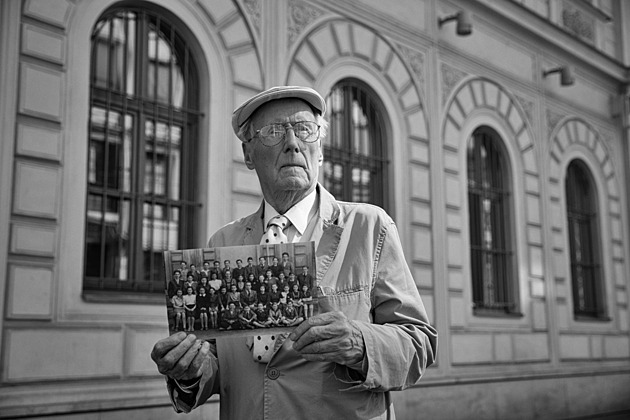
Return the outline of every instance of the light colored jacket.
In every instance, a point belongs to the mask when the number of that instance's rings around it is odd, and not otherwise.
[[[217,338],[217,357],[212,359],[202,378],[194,406],[187,406],[173,394],[173,387],[169,386],[176,411],[187,411],[205,402],[211,394],[220,393],[221,419],[261,419],[354,418],[369,419],[394,418],[389,390],[401,390],[416,383],[435,358],[437,347],[437,332],[430,325],[415,282],[405,261],[395,222],[381,209],[373,205],[338,202],[319,184],[319,212],[312,238],[316,243],[317,281],[325,294],[317,298],[320,313],[339,310],[358,325],[363,335],[366,349],[364,364],[365,377],[344,366],[326,362],[309,362],[300,357],[285,333],[276,342],[276,351],[267,365],[253,361],[251,353],[251,338]],[[212,236],[207,246],[214,247],[258,244],[263,233],[263,205],[257,212],[227,225]]]

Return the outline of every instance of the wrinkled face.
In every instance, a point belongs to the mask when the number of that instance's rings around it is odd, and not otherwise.
[[[257,137],[243,144],[243,150],[245,162],[248,168],[256,171],[264,195],[269,196],[274,191],[308,191],[315,187],[323,157],[320,140],[310,143],[304,142],[295,137],[293,130],[288,129],[284,139],[277,145],[270,147],[263,145]],[[277,123],[293,123],[301,121],[317,121],[308,103],[298,99],[289,98],[272,101],[258,108],[252,116],[252,125],[255,131],[267,125]]]

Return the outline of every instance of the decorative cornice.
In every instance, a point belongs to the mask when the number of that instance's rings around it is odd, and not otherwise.
[[[289,0],[288,27],[288,44],[292,45],[306,27],[315,20],[324,14],[324,13],[321,9],[314,7],[310,4],[299,0]]]

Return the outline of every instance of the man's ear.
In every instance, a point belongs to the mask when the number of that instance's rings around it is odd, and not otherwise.
[[[319,151],[318,163],[320,167],[323,165],[323,160],[324,160],[322,147],[320,142]]]
[[[244,160],[248,169],[253,170],[254,168],[254,164],[251,156],[251,152],[249,149],[249,144],[244,142],[242,144],[242,148]]]

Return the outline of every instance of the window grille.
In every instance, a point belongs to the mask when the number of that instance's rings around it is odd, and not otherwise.
[[[328,136],[324,143],[324,186],[338,199],[347,201],[372,203],[387,208],[387,197],[385,191],[387,183],[387,168],[388,162],[386,146],[386,125],[384,119],[384,111],[375,94],[366,84],[354,79],[344,79],[335,85],[327,97],[327,108],[329,112],[329,129]]]
[[[510,175],[500,136],[486,126],[475,130],[467,145],[470,254],[473,295],[473,305],[476,313],[499,314],[507,314],[516,313],[518,309],[516,289],[517,279],[514,267],[514,256],[511,237],[512,231]]]
[[[568,231],[570,248],[571,272],[574,312],[575,317],[598,318],[605,316],[604,311],[600,279],[601,275],[601,268],[598,247],[599,243],[597,206],[596,201],[597,194],[590,174],[584,163],[574,159],[569,165],[565,182],[567,206]]]
[[[95,26],[92,36],[87,195],[84,273],[84,291],[117,291],[153,293],[163,293],[162,264],[162,251],[187,247],[193,245],[195,213],[201,204],[196,200],[195,179],[198,164],[196,159],[198,108],[196,67],[190,50],[182,35],[168,18],[152,10],[125,7],[113,9],[104,14]]]

